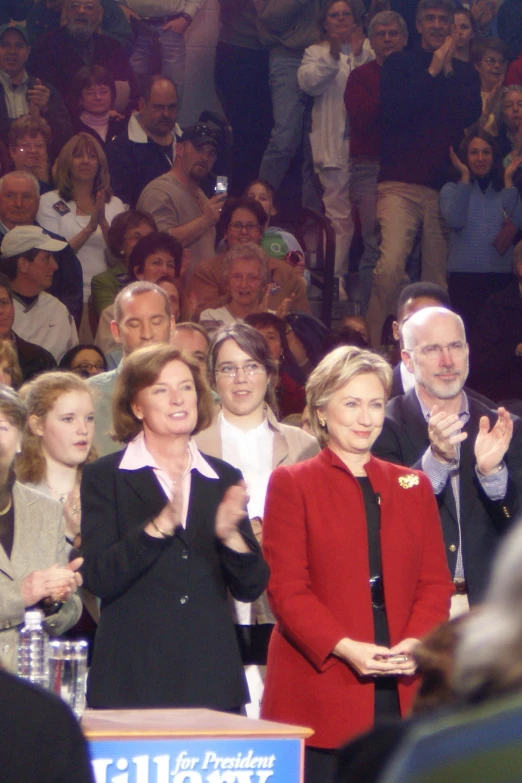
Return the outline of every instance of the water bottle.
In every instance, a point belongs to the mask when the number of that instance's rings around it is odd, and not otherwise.
[[[48,637],[42,626],[44,614],[39,610],[25,611],[24,625],[20,631],[19,635],[18,658],[18,676],[46,688],[48,684],[47,659],[47,651]]]

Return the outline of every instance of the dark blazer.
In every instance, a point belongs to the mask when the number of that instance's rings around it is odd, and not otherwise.
[[[214,535],[215,513],[227,488],[241,480],[239,471],[219,459],[205,457],[220,479],[214,481],[193,470],[186,528],[170,539],[155,539],[142,529],[166,505],[167,497],[150,467],[132,471],[118,469],[123,453],[117,451],[84,468],[82,480],[82,551],[85,561],[82,571],[85,587],[102,599],[100,621],[97,632],[87,694],[89,706],[97,708],[177,707],[203,707],[221,710],[239,707],[249,701],[248,693],[231,615],[227,602],[227,587],[236,599],[249,602],[259,597],[267,585],[268,571],[248,520],[241,522],[241,532],[252,552],[240,555],[221,544]]]
[[[482,597],[487,584],[490,567],[499,540],[518,512],[522,488],[522,421],[516,417],[513,437],[505,459],[509,474],[506,496],[500,502],[491,502],[484,492],[475,472],[474,446],[481,416],[486,415],[493,425],[498,414],[478,400],[469,396],[470,419],[464,430],[469,435],[461,445],[460,496],[460,509],[464,570],[468,584],[470,604],[478,602]],[[429,445],[428,430],[415,389],[388,402],[383,430],[373,447],[374,454],[388,461],[421,469],[421,458]],[[441,494],[437,496],[448,563],[451,574],[455,571],[458,543],[458,532],[456,510],[453,493],[448,482]]]

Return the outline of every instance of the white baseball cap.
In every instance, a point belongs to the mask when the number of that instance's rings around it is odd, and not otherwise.
[[[0,247],[2,258],[10,258],[32,249],[45,250],[45,251],[54,252],[62,250],[67,246],[67,242],[54,239],[39,226],[29,225],[25,226],[18,226],[7,232],[2,241]]]

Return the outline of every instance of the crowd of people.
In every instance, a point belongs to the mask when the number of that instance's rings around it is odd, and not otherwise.
[[[308,726],[305,783],[414,779],[424,763],[426,743],[445,749],[448,719],[478,738],[482,722],[460,708],[518,691],[520,532],[515,524],[522,509],[522,183],[522,11],[519,0],[453,6],[452,0],[306,0],[220,0],[221,26],[213,74],[227,123],[215,118],[180,128],[176,121],[184,87],[185,35],[203,0],[25,0],[0,11],[0,665],[12,673],[25,608],[40,608],[48,634],[88,637],[92,643],[87,698],[90,708],[203,707]],[[287,186],[299,169],[303,205],[325,214],[333,226],[340,323],[333,332],[311,313],[310,256],[295,237],[299,227],[285,222]],[[509,722],[510,707],[491,706],[492,720]],[[349,279],[357,261],[358,295]],[[471,766],[477,745],[466,747]]]

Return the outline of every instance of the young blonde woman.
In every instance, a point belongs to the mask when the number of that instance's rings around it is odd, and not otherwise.
[[[39,376],[23,387],[21,394],[26,404],[28,416],[22,442],[22,449],[15,464],[18,481],[37,489],[62,503],[65,520],[65,531],[68,544],[72,547],[80,531],[81,508],[79,491],[82,466],[95,458],[92,445],[94,433],[94,409],[91,394],[85,381],[77,375],[69,372],[50,372]]]

